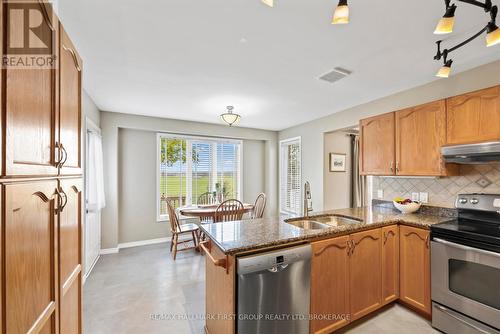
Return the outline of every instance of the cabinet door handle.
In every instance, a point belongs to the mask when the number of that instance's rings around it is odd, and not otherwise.
[[[61,204],[59,210],[59,212],[63,212],[64,209],[68,202],[68,198],[67,195],[61,187],[58,192],[59,196],[61,199]]]
[[[68,156],[67,152],[65,148],[61,142],[60,147],[62,151],[63,155],[62,161],[60,163],[60,167],[64,167],[62,166],[66,163]]]
[[[399,172],[399,162],[396,162],[396,172]]]
[[[346,244],[347,244],[347,255],[350,256],[351,250],[351,244],[349,240],[348,240]]]
[[[351,255],[355,254],[354,253],[355,247],[356,249],[356,244],[354,240],[351,240]]]
[[[393,172],[394,171],[393,167],[393,163],[391,160],[390,165],[390,171]]]
[[[388,237],[387,233],[388,232],[384,231],[383,236],[383,244],[385,245],[387,241]]]

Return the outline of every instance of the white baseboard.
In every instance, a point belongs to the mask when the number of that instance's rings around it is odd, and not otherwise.
[[[162,243],[166,243],[170,242],[170,237],[166,237],[164,238],[160,238],[145,240],[131,242],[123,243],[118,244],[118,247],[115,248],[101,249],[100,254],[103,255],[110,254],[114,254],[118,253],[120,249],[142,246],[157,244]]]
[[[101,249],[100,254],[103,255],[111,254],[115,254],[119,252],[119,248],[110,248],[106,249]]]
[[[121,249],[135,247],[149,245],[157,244],[162,243],[166,243],[170,241],[170,238],[166,237],[164,238],[160,238],[145,240],[130,242],[125,243],[121,243],[118,245],[118,249]]]
[[[90,267],[90,269],[84,274],[83,278],[83,282],[82,284],[84,285],[88,277],[91,273],[93,269],[97,263],[100,257],[100,255],[98,255]],[[100,254],[102,254],[101,252]],[[101,251],[102,253],[102,250]]]

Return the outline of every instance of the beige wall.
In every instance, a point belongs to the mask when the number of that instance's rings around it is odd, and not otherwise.
[[[302,175],[303,181],[308,180],[311,184],[313,194],[322,194],[324,190],[323,181],[323,156],[324,152],[323,143],[323,133],[329,132],[356,125],[360,119],[375,115],[398,110],[428,102],[500,84],[500,60],[453,76],[448,79],[439,79],[428,84],[345,110],[320,119],[284,130],[279,133],[280,140],[300,136],[302,140]],[[316,195],[313,199],[313,210],[320,210],[324,208],[323,196]]]
[[[118,238],[118,244],[166,237],[170,235],[168,222],[156,222],[156,163],[157,159],[156,140],[156,132],[130,129],[119,129],[118,156],[119,154],[118,173],[119,177],[118,190],[119,215]],[[265,146],[264,141],[248,140],[243,140],[242,160],[243,191],[242,198],[243,202],[253,202],[259,193],[265,191]]]
[[[346,208],[350,206],[351,184],[351,138],[343,131],[338,131],[324,134],[324,167],[323,165],[324,181],[323,198],[324,210],[329,210],[333,209]],[[346,172],[329,172],[329,153],[337,153],[346,154]]]
[[[243,160],[244,158],[243,171],[244,175],[243,192],[244,200],[250,201],[262,190],[268,195],[268,206],[267,215],[278,215],[278,183],[277,179],[278,149],[278,132],[176,120],[106,112],[101,112],[101,125],[103,140],[105,188],[107,205],[102,212],[102,248],[116,248],[119,243],[157,238],[167,235],[168,227],[160,223],[156,223],[155,170],[148,172],[146,168],[156,168],[156,157],[153,151],[156,147],[156,133],[161,132],[242,139],[244,143]],[[140,158],[134,160],[134,155]],[[144,178],[145,182],[140,181]]]

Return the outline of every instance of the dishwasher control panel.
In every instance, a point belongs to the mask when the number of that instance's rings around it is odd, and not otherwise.
[[[311,255],[311,249],[310,245],[282,249],[281,250],[265,253],[243,257],[237,259],[237,270],[238,274],[243,273],[247,273],[265,270],[281,265],[286,265],[304,260],[310,259]]]

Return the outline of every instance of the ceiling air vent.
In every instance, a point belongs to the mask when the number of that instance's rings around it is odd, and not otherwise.
[[[319,77],[319,79],[330,83],[333,83],[351,74],[352,72],[339,67],[336,67],[331,71]]]

